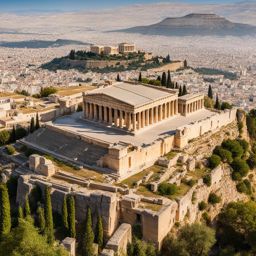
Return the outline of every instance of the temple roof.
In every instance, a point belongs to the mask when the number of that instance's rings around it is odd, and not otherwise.
[[[172,92],[169,92],[152,88],[153,87],[147,87],[143,85],[137,84],[132,84],[123,82],[119,82],[107,87],[96,89],[87,93],[86,94],[86,95],[90,95],[101,94],[106,95],[110,97],[115,98],[123,102],[133,106],[137,107],[157,101],[171,96],[174,95]]]

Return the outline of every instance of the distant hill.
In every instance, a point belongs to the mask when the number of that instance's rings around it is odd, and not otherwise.
[[[54,41],[40,40],[30,40],[26,41],[10,42],[1,42],[0,40],[0,47],[17,48],[31,48],[35,49],[40,48],[59,47],[69,45],[89,45],[88,43],[80,42],[82,41],[68,40],[62,39],[58,39]]]
[[[217,36],[243,36],[247,35],[256,36],[256,27],[251,25],[236,23],[234,23],[224,18],[214,14],[198,14],[194,13],[181,17],[171,18],[167,18],[160,22],[156,24],[145,26],[139,26],[126,29],[119,30],[114,32],[141,33],[139,34],[154,35],[177,36],[191,36],[195,35],[208,36],[214,35]]]

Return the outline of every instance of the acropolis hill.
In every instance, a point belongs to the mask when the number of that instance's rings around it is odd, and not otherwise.
[[[82,94],[83,111],[77,112],[65,110],[64,115],[45,123],[38,129],[18,142],[35,152],[29,156],[28,168],[24,165],[17,169],[19,176],[16,202],[20,205],[24,205],[28,195],[32,195],[37,187],[44,193],[46,187],[51,187],[51,194],[53,211],[61,215],[64,197],[72,195],[75,201],[76,218],[78,225],[84,221],[88,207],[92,210],[94,224],[98,215],[102,216],[104,235],[108,241],[101,255],[108,256],[125,253],[129,242],[131,242],[131,226],[140,226],[143,240],[153,242],[159,250],[164,239],[171,230],[175,229],[175,223],[192,223],[202,218],[202,213],[197,206],[202,202],[207,201],[211,194],[218,194],[222,199],[217,206],[209,206],[208,211],[211,219],[216,216],[224,204],[232,201],[243,200],[245,196],[237,192],[235,183],[231,178],[229,165],[223,163],[209,170],[206,159],[215,147],[227,139],[236,139],[239,135],[237,124],[237,108],[222,110],[208,109],[204,106],[205,96],[201,94],[178,95],[178,90],[126,81],[103,85],[97,88],[91,87]],[[175,186],[175,191],[168,195],[161,192],[162,185]],[[75,241],[67,239],[62,243],[67,244],[66,248],[74,248]],[[205,177],[211,181],[206,184]],[[6,177],[10,174],[5,172]]]

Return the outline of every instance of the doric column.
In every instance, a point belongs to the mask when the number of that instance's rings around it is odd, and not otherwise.
[[[92,119],[92,104],[91,103],[87,103],[89,104],[89,119]]]
[[[99,121],[102,122],[103,120],[102,106],[99,106]]]
[[[137,113],[137,122],[138,130],[141,129],[141,113]]]
[[[133,131],[136,131],[136,113],[135,115],[133,112],[132,117]]]
[[[115,126],[119,127],[118,126],[118,110],[116,109],[114,109],[114,120]]]
[[[113,108],[109,108],[109,114],[108,112],[109,116],[109,122],[112,127],[113,122],[112,109]]]
[[[127,112],[125,112],[126,118],[126,127],[129,131],[130,130],[132,129],[131,124],[131,114]]]
[[[154,123],[154,115],[153,108],[152,108],[150,109],[149,110],[149,123],[150,125]]]
[[[94,120],[97,120],[98,119],[97,110],[97,105],[95,104],[93,104],[93,108],[94,112],[92,113],[94,113],[93,116]]]
[[[119,127],[122,128],[123,128],[123,117],[124,119],[123,115],[123,111],[120,110],[119,113],[120,111],[119,123]]]
[[[149,124],[149,115],[150,117],[149,109],[147,109],[146,112],[146,121],[145,125],[148,126]]]
[[[160,105],[159,108],[159,121],[162,121],[162,116],[163,112],[162,109],[162,105]]]
[[[107,122],[108,118],[108,108],[104,106],[104,122]]]
[[[142,111],[141,114],[141,127],[144,128],[145,126],[145,111]]]
[[[155,123],[157,123],[159,121],[158,118],[158,106],[154,108],[155,116]]]

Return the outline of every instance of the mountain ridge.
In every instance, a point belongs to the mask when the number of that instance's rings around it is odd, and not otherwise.
[[[204,35],[229,36],[227,35],[235,36],[256,35],[256,26],[240,23],[235,23],[228,20],[224,17],[219,16],[213,13],[191,13],[181,17],[168,17],[157,23],[151,25],[145,26],[138,26],[120,30],[114,31],[116,32],[137,33],[149,35],[181,36]]]

